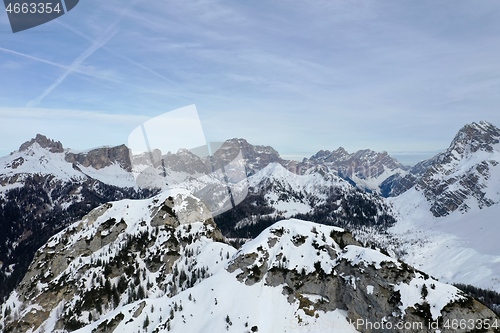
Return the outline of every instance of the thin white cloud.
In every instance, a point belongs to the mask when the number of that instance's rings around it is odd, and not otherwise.
[[[117,145],[126,143],[128,133],[136,127],[149,119],[150,117],[136,115],[72,109],[23,108],[12,108],[0,107],[0,119],[2,119],[2,129],[0,133],[0,140],[5,148],[0,149],[0,157],[16,149],[24,142],[33,137],[38,133],[43,134],[52,139],[61,141],[64,146],[80,150],[105,145]]]
[[[167,82],[181,91],[188,92],[187,88],[180,85],[174,81],[147,66],[124,55],[118,52],[115,52],[113,49],[106,47],[104,43],[101,48],[105,50],[109,53],[116,57],[123,59],[132,64],[159,78],[164,81]],[[62,26],[83,38],[91,42],[95,42],[92,38],[73,27],[63,22],[57,22]]]
[[[46,97],[56,88],[62,83],[67,76],[76,71],[81,64],[90,56],[104,45],[116,34],[117,30],[111,29],[101,37],[103,38],[96,41],[86,50],[78,57],[75,59],[62,75],[59,76],[54,83],[50,86],[40,95],[32,101],[28,102],[26,106],[30,108],[39,105],[43,100]]]
[[[46,64],[63,69],[68,70],[70,69],[70,66],[69,66],[55,62],[37,57],[6,48],[0,47],[0,51],[11,54],[35,61]],[[86,72],[75,69],[79,74],[86,74]],[[19,67],[22,68],[22,66]]]
[[[144,2],[127,11],[122,1],[110,0],[90,5],[82,2],[76,10],[56,21],[67,27],[57,34],[33,35],[26,34],[2,40],[0,51],[25,58],[15,60],[24,67],[27,59],[39,62],[29,63],[30,72],[6,68],[1,100],[4,105],[26,105],[25,96],[36,97],[53,82],[43,83],[51,75],[44,64],[83,76],[53,92],[52,104],[70,109],[74,106],[111,113],[157,114],[196,102],[210,137],[221,139],[238,136],[274,146],[296,145],[287,152],[293,154],[306,149],[332,149],[342,145],[351,150],[366,148],[389,150],[429,150],[446,146],[457,128],[476,117],[495,122],[500,117],[497,108],[500,101],[499,89],[500,24],[494,20],[497,5],[492,2],[463,1],[460,5],[427,1],[412,2],[360,0],[336,0],[265,2],[232,2],[213,0],[177,0]],[[91,56],[74,68],[68,65],[75,57],[63,61],[83,41],[76,35],[94,43],[115,17],[122,18],[113,39],[99,49],[108,53]],[[66,52],[51,52],[47,45],[69,45]]]
[[[21,121],[28,119],[45,119],[51,121],[63,119],[68,120],[82,120],[99,123],[104,121],[108,123],[139,124],[149,119],[149,117],[136,114],[130,114],[112,113],[74,109],[61,109],[39,108],[34,107],[16,108],[0,107],[0,118],[5,119],[17,119]]]

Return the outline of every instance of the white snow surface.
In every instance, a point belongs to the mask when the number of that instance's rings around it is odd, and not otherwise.
[[[82,181],[88,178],[96,179],[106,184],[122,187],[138,187],[132,174],[127,171],[117,164],[98,169],[76,165],[81,171],[73,168],[73,164],[66,161],[65,158],[68,149],[61,153],[54,153],[42,147],[35,141],[27,150],[14,152],[9,155],[0,158],[0,176],[12,178],[13,182],[0,187],[0,191],[4,192],[14,187],[22,186],[22,182],[26,176],[36,174],[44,176],[53,176],[53,179],[67,182]]]
[[[90,167],[79,166],[83,173],[91,178],[95,179],[107,184],[119,187],[130,187],[134,188],[137,187],[136,181],[132,173],[129,172],[124,169],[118,164],[114,163],[114,164],[105,167],[98,170],[94,168]]]
[[[475,207],[465,213],[456,211],[445,217],[434,217],[429,210],[430,206],[421,192],[413,188],[397,197],[389,199],[397,215],[398,222],[389,231],[402,245],[401,249],[407,252],[402,259],[417,268],[445,282],[471,284],[478,287],[500,291],[500,225],[499,221],[500,211],[500,205],[496,204],[482,209]]]
[[[216,275],[205,280],[200,284],[170,299],[161,298],[157,299],[148,299],[144,301],[146,305],[143,312],[136,318],[132,317],[141,302],[128,305],[110,314],[107,318],[112,318],[121,312],[125,316],[115,331],[127,333],[138,332],[153,332],[154,328],[159,332],[179,332],[202,333],[235,332],[249,332],[253,327],[257,327],[259,332],[291,332],[300,331],[314,333],[322,333],[326,330],[349,333],[358,331],[347,321],[345,313],[339,310],[331,312],[320,312],[317,318],[307,316],[302,310],[298,310],[298,301],[291,305],[283,295],[281,289],[268,286],[262,281],[251,286],[247,286],[237,281],[234,276],[226,271],[221,271]],[[182,305],[182,310],[174,311],[174,317],[167,328],[166,320],[169,316],[170,309],[174,309],[175,304]],[[74,333],[83,333],[90,332],[99,325],[101,321],[83,328]],[[147,315],[150,323],[146,330],[142,327]],[[298,321],[299,316],[303,322]]]
[[[380,191],[380,185],[388,178],[393,175],[398,174],[402,177],[408,174],[408,172],[400,168],[391,169],[384,165],[384,170],[379,176],[375,177],[361,178],[354,174],[350,177],[359,187],[363,188],[379,193]]]
[[[289,218],[297,214],[310,212],[313,208],[308,199],[313,195],[317,205],[326,200],[332,188],[340,189],[347,189],[352,187],[348,182],[342,179],[332,172],[322,174],[311,170],[307,173],[303,175],[298,175],[289,171],[280,164],[276,163],[272,163],[248,178],[248,186],[256,191],[260,191],[267,187],[271,187],[271,191],[266,191],[265,197],[272,207],[276,209],[275,214],[285,218]],[[280,195],[286,194],[285,199]]]
[[[317,269],[318,262],[324,272],[336,274],[335,269],[344,260],[361,268],[370,264],[379,269],[383,262],[390,262],[403,269],[398,261],[375,250],[349,245],[342,250],[330,235],[343,229],[295,219],[279,221],[265,230],[256,238],[245,244],[237,251],[229,245],[202,236],[185,250],[193,250],[197,254],[189,259],[183,255],[178,261],[180,270],[201,267],[208,267],[210,277],[206,278],[170,297],[155,285],[147,290],[148,298],[125,305],[123,298],[116,310],[111,310],[94,322],[88,322],[78,333],[90,333],[105,322],[109,322],[121,313],[124,317],[114,332],[188,332],[192,333],[247,332],[256,326],[259,332],[326,332],[357,332],[347,319],[346,312],[338,309],[330,312],[316,311],[314,317],[306,314],[297,300],[290,303],[281,286],[275,287],[266,284],[265,278],[250,286],[238,280],[237,276],[243,271],[239,268],[231,272],[228,267],[239,258],[254,255],[254,261],[247,266],[267,264],[267,270],[275,267],[309,273]],[[72,276],[97,259],[107,262],[120,248],[119,244],[129,235],[137,234],[148,229],[155,207],[169,196],[196,199],[183,189],[172,189],[147,200],[121,200],[97,208],[85,218],[52,237],[43,248],[45,252],[61,243],[70,252],[78,240],[94,238],[102,224],[111,219],[126,221],[126,227],[116,240],[89,254],[71,259],[66,269],[53,279],[78,279],[78,288],[91,289],[92,269],[83,270],[82,276]],[[427,299],[431,307],[433,316],[438,314],[447,303],[460,297],[457,289],[429,278],[421,281],[418,277],[407,284],[399,283],[394,290],[400,290],[403,303],[401,311],[422,301],[421,293],[409,291],[428,284],[429,295]],[[47,319],[34,333],[45,331],[59,332],[55,326],[57,317],[61,312],[56,306]],[[174,231],[182,237],[208,227],[202,223],[194,221],[189,228],[182,224]],[[179,216],[188,208],[183,200],[174,200],[175,204],[173,209]],[[19,296],[14,291],[6,302],[4,306],[19,306]],[[168,235],[159,232],[153,248],[166,242]],[[322,301],[320,295],[307,294],[303,296],[314,302]],[[156,282],[160,275],[148,271],[148,280]],[[26,311],[36,310],[38,304],[28,304]],[[37,288],[41,293],[48,285],[38,284]],[[85,323],[89,313],[85,311],[81,314]],[[140,268],[145,268],[144,263],[137,257]],[[348,287],[356,288],[354,280]],[[97,219],[90,218],[99,212]],[[367,288],[367,294],[374,291]]]
[[[75,332],[90,333],[105,321],[109,321],[120,313],[125,316],[115,330],[121,332],[208,332],[247,332],[256,326],[259,332],[293,332],[297,331],[314,333],[331,332],[357,332],[347,319],[346,312],[339,309],[329,312],[317,310],[315,316],[306,315],[299,305],[299,300],[289,303],[281,288],[269,286],[264,279],[250,286],[238,281],[236,277],[242,271],[238,269],[231,273],[222,268],[211,277],[171,298],[164,297],[146,299],[119,308],[97,321]],[[304,269],[309,272],[314,269],[313,264],[320,259],[323,270],[327,272],[334,270],[338,262],[344,258],[350,261],[353,265],[370,264],[380,267],[381,262],[397,262],[396,260],[371,249],[365,249],[355,246],[348,246],[346,250],[342,250],[327,236],[333,231],[343,232],[343,229],[292,219],[278,222],[264,231],[255,239],[246,244],[234,254],[228,265],[238,257],[254,253],[258,254],[256,262],[263,264],[266,260],[269,267],[275,267],[280,262],[289,269]],[[437,317],[443,307],[451,301],[461,298],[459,291],[455,288],[418,274],[409,284],[401,283],[393,288],[401,292],[402,302],[401,310],[404,315],[407,308],[423,302],[421,289],[424,284],[428,287],[428,295],[426,299],[429,303],[433,317]],[[320,246],[329,243],[335,250],[335,254],[331,256],[325,252],[318,255],[313,242]],[[320,295],[304,294],[303,296],[314,302],[323,300]],[[141,304],[145,304],[143,311],[136,318],[134,315]],[[367,294],[373,293],[374,286],[368,286]],[[294,243],[301,236],[305,237],[304,242]],[[147,316],[149,323],[148,328],[143,328]]]

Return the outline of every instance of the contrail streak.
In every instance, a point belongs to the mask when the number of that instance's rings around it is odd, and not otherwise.
[[[125,60],[163,80],[171,84],[183,92],[192,93],[185,88],[174,81],[141,63],[136,61],[110,49],[104,46],[102,48],[113,55]],[[92,42],[93,40],[88,36],[76,29],[70,26],[63,22],[56,22],[60,25],[73,32],[83,38],[87,40]]]
[[[83,61],[103,46],[115,35],[117,31],[115,28],[122,19],[125,14],[137,3],[142,0],[136,0],[131,7],[125,9],[117,20],[114,21],[99,40],[95,41],[92,41],[92,45],[83,53],[76,59],[73,62],[65,72],[61,76],[57,78],[55,82],[50,86],[39,96],[33,100],[27,103],[27,107],[33,107],[37,105],[57,87],[62,83],[67,76],[73,72],[77,71],[78,68]]]
[[[0,51],[11,54],[26,58],[32,60],[50,65],[66,70],[70,69],[70,66],[58,63],[48,60],[40,58],[23,53],[19,52],[9,49],[0,47]],[[74,71],[80,74],[82,74],[88,76],[97,78],[110,80],[108,77],[97,75],[91,72],[85,71],[79,69],[75,69]]]
[[[33,100],[27,103],[26,107],[34,107],[41,103],[45,97],[49,95],[52,91],[60,85],[69,74],[76,71],[83,61],[95,52],[105,44],[116,34],[117,30],[113,30],[106,34],[100,40],[96,41],[86,50],[77,58],[75,59],[62,75],[58,77],[54,83],[50,86],[39,96]]]

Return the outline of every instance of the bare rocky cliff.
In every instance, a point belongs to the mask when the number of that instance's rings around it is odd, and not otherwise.
[[[38,251],[24,278],[2,308],[1,317],[4,332],[21,332],[49,330],[47,320],[57,312],[52,330],[71,331],[85,325],[92,317],[96,320],[118,306],[149,297],[172,296],[194,285],[212,274],[214,267],[209,267],[211,263],[197,262],[198,248],[223,240],[221,233],[217,230],[209,212],[199,200],[182,191],[157,196],[146,201],[125,200],[117,203],[107,203],[95,209],[81,220],[53,237]]]
[[[474,207],[484,208],[500,202],[500,197],[495,189],[498,185],[497,176],[500,171],[500,129],[488,122],[483,121],[469,124],[459,130],[449,147],[445,151],[426,161],[421,162],[413,167],[409,174],[403,177],[397,175],[386,180],[382,185],[385,195],[396,196],[413,187],[422,192],[431,205],[431,211],[435,217],[445,216],[452,212],[457,210],[465,212]]]
[[[76,165],[81,165],[85,167],[91,167],[98,170],[113,164],[118,164],[123,169],[129,172],[132,172],[131,158],[129,149],[124,145],[120,145],[115,147],[109,147],[97,148],[84,153],[76,153],[68,152],[65,157],[65,160]]]
[[[294,219],[278,222],[238,250],[226,243],[203,203],[183,190],[176,190],[145,200],[124,200],[105,204],[95,209],[81,220],[50,239],[37,253],[24,279],[1,308],[0,317],[3,332],[103,332],[206,332],[208,320],[213,327],[212,331],[245,332],[269,331],[265,327],[281,327],[283,318],[271,317],[257,310],[270,304],[275,304],[274,311],[286,313],[286,326],[301,329],[339,325],[347,332],[380,332],[360,323],[383,323],[395,327],[399,323],[413,323],[413,329],[391,329],[390,332],[434,332],[437,327],[442,333],[468,331],[448,329],[445,323],[464,318],[475,322],[499,320],[493,312],[452,286],[441,283],[428,275],[374,249],[365,248],[343,229]],[[432,322],[440,326],[430,329]],[[492,328],[483,332],[495,332]]]

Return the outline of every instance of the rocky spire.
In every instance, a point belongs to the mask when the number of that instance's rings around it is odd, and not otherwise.
[[[53,153],[60,153],[64,152],[64,150],[61,142],[52,140],[47,138],[46,136],[37,133],[36,137],[24,143],[20,146],[19,151],[25,151],[35,143],[38,143],[41,147],[46,149]]]
[[[500,129],[488,122],[484,121],[480,121],[479,123],[474,122],[470,124],[468,124],[461,128],[453,140],[448,150],[456,150],[461,155],[466,151],[473,153],[479,150],[490,152],[493,150],[492,144],[493,145],[499,142],[500,136]]]

